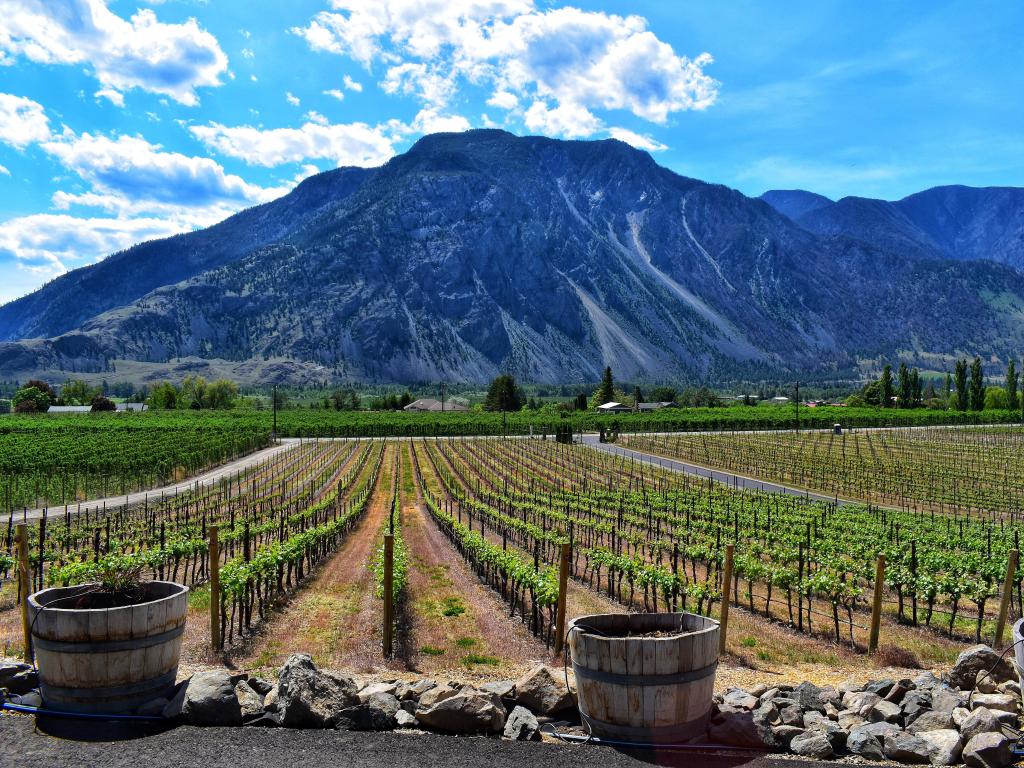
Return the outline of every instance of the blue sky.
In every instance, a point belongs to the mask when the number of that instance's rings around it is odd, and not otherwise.
[[[771,188],[807,188],[830,196],[861,195],[894,199],[938,184],[1020,185],[1024,179],[1024,64],[1021,53],[1024,2],[738,2],[702,0],[559,3],[540,0],[291,0],[287,3],[264,0],[0,0],[0,303],[25,294],[51,278],[136,242],[211,224],[244,207],[280,196],[308,174],[340,165],[378,165],[427,132],[499,125],[511,131],[574,138],[617,137],[651,151],[658,162],[686,175],[733,186],[752,196]]]

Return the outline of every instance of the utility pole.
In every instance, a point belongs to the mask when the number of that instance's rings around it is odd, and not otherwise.
[[[441,409],[442,413],[444,412],[445,392],[446,385],[443,381],[440,385],[440,389]]]
[[[799,433],[800,429],[799,413],[800,393],[800,383],[798,380],[795,384],[795,398],[794,405],[795,403],[796,423],[796,432]]]
[[[272,440],[276,440],[277,434],[277,410],[278,404],[277,385],[274,383],[272,393],[272,407],[273,417]]]

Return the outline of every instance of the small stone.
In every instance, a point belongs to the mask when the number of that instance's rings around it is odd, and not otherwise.
[[[920,714],[931,709],[931,692],[922,690],[912,690],[906,694],[900,704],[903,714],[905,723],[912,723]]]
[[[838,724],[826,719],[807,729],[809,731],[814,731],[823,733],[829,741],[834,749],[840,749],[844,747],[849,734],[847,730],[841,728]]]
[[[1013,741],[1000,733],[983,733],[975,736],[966,743],[963,750],[963,759],[965,763],[973,768],[1004,768],[1014,761],[1012,750]]]
[[[847,730],[851,730],[856,727],[867,723],[867,720],[859,715],[856,710],[843,710],[838,713],[837,722],[840,727]]]
[[[846,747],[849,752],[869,760],[878,761],[883,761],[885,757],[880,740],[873,735],[862,730],[857,729],[851,732],[847,740]]]
[[[770,701],[778,695],[781,691],[776,687],[774,688],[769,688],[759,696],[759,702],[763,704]]]
[[[864,686],[864,690],[878,695],[881,697],[885,697],[895,684],[895,681],[890,679],[883,679],[879,680],[871,680]]]
[[[987,670],[978,670],[975,680],[974,689],[975,690],[981,693],[995,693],[997,688],[997,683],[987,674]]]
[[[450,682],[443,685],[438,685],[428,690],[419,697],[419,707],[424,708],[428,708],[432,707],[446,699],[451,698],[459,694],[462,690],[462,686]]]
[[[811,728],[820,723],[828,722],[829,720],[826,716],[814,710],[803,713],[803,726],[806,728]]]
[[[898,704],[883,699],[875,703],[869,712],[869,720],[876,722],[883,721],[893,723],[899,723],[902,714],[902,710]]]
[[[916,690],[931,690],[941,683],[940,679],[931,671],[925,671],[916,676],[912,681]]]
[[[809,682],[803,682],[794,689],[793,693],[795,694],[800,707],[805,710],[813,710],[824,713],[824,702],[822,689],[815,685]]]
[[[265,696],[263,702],[264,709],[269,712],[279,712],[279,687],[275,684]]]
[[[400,708],[398,700],[390,693],[379,691],[372,694],[365,700],[353,706],[342,709],[336,719],[336,727],[343,730],[364,731],[384,731],[393,729],[396,725],[396,715]]]
[[[970,710],[963,707],[958,707],[953,709],[951,716],[955,726],[959,729],[971,714]]]
[[[848,679],[837,686],[837,690],[841,696],[845,696],[845,694],[863,691],[863,685],[864,684],[852,679]]]
[[[960,727],[960,731],[966,744],[975,736],[984,733],[997,732],[1001,732],[1000,724],[995,715],[992,711],[984,707],[980,707],[970,712],[968,716],[964,719]]]
[[[870,723],[851,729],[850,733],[859,732],[869,733],[877,738],[884,744],[885,740],[903,731],[898,726],[887,722],[882,721]]]
[[[834,721],[838,720],[838,715],[840,711],[840,707],[828,700],[825,705],[825,713],[828,718]]]
[[[279,712],[265,712],[258,717],[248,720],[243,724],[247,727],[273,727],[271,728],[281,727],[283,718]]]
[[[807,731],[794,737],[790,743],[789,748],[794,754],[817,759],[828,759],[834,756],[833,747],[824,733],[812,731]]]
[[[39,708],[43,706],[43,702],[40,693],[37,691],[30,691],[19,696],[17,702],[11,702],[27,707]]]
[[[770,689],[766,684],[761,683],[754,686],[749,690],[750,695],[760,698],[760,697]]]
[[[967,705],[967,696],[943,684],[937,687],[932,690],[932,709],[951,713],[954,708]]]
[[[417,726],[418,722],[414,714],[408,711],[403,708],[398,711],[395,716],[396,728],[413,728]]]
[[[404,685],[400,684],[396,692],[398,697],[401,701],[418,700],[423,694],[432,689],[437,687],[437,683],[433,680],[429,679],[422,679],[410,685]]]
[[[275,684],[252,675],[247,681],[249,686],[261,697],[265,697],[273,688]]]
[[[780,725],[772,728],[773,734],[780,743],[788,748],[793,738],[805,732],[805,730],[796,726]]]
[[[0,661],[0,688],[6,688],[9,693],[15,695],[28,694],[39,686],[38,674],[30,665],[19,662],[7,661]]]
[[[163,711],[169,702],[169,700],[163,697],[158,697],[143,704],[136,710],[136,714],[147,717],[163,717]]]
[[[1014,680],[1008,680],[1008,681],[1001,683],[997,686],[997,692],[1004,693],[1019,697],[1021,696],[1021,688],[1019,683]]]
[[[976,693],[971,698],[971,704],[973,709],[984,707],[991,710],[998,710],[1016,713],[1018,708],[1018,698],[1007,694],[993,693]]]
[[[504,700],[514,700],[516,696],[516,688],[515,681],[509,680],[493,681],[484,683],[479,686],[480,690],[497,695]]]
[[[897,762],[906,763],[929,763],[931,758],[931,750],[928,742],[919,737],[903,731],[884,738],[883,751],[886,757]]]
[[[803,727],[803,713],[798,706],[793,705],[779,709],[779,719],[783,725],[790,725],[799,727]]]
[[[1015,678],[1015,673],[1009,660],[1002,658],[991,648],[985,645],[976,645],[962,652],[958,657],[949,675],[951,685],[966,690],[971,690],[976,683],[978,672],[992,670],[990,674],[996,684]]]
[[[506,739],[517,741],[540,741],[539,725],[536,716],[524,707],[517,705],[513,709],[505,723],[503,734]]]
[[[727,691],[723,697],[723,705],[731,707],[735,709],[751,711],[758,707],[759,701],[757,697],[741,689],[733,688]]]
[[[943,712],[932,711],[928,711],[923,713],[918,717],[907,727],[907,731],[914,734],[919,734],[923,732],[930,731],[952,729],[954,725],[951,714]]]
[[[943,729],[919,733],[919,737],[929,745],[929,758],[932,765],[939,766],[947,766],[959,764],[963,746],[963,741],[960,734],[955,729]]]
[[[240,680],[235,687],[235,694],[239,703],[243,723],[249,720],[261,717],[264,713],[264,697],[260,696],[251,686],[246,680]]]
[[[912,684],[910,680],[901,680],[896,682],[884,697],[886,701],[897,703],[901,703],[906,694],[911,690]]]
[[[369,684],[359,690],[358,695],[359,701],[364,703],[377,693],[383,693],[395,696],[398,687],[396,683],[377,682]]]
[[[770,749],[777,749],[784,744],[773,731],[764,706],[752,712],[723,713],[713,718],[708,731],[709,738],[712,742],[737,746]]]
[[[863,711],[868,712],[881,698],[878,694],[871,692],[863,691],[865,692],[851,692],[843,695],[842,704],[846,709],[850,709],[859,712]]]

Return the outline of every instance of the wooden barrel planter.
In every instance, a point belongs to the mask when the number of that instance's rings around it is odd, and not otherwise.
[[[641,613],[584,616],[571,621],[568,639],[581,717],[596,737],[639,743],[678,743],[704,734],[712,705],[714,678],[719,656],[719,625],[717,621],[690,613]]]
[[[155,581],[142,583],[142,602],[121,607],[74,607],[94,603],[96,584],[46,589],[29,596],[29,610],[35,656],[40,678],[40,690],[45,708],[61,711],[111,714],[132,712],[143,703],[168,694],[175,683],[188,605],[188,587],[171,582]]]

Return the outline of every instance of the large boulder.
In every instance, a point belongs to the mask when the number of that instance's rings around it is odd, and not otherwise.
[[[963,747],[963,740],[960,733],[954,729],[941,729],[919,733],[918,736],[929,745],[929,758],[932,765],[939,766],[947,766],[959,764]]]
[[[868,714],[869,719],[874,722],[883,721],[893,723],[900,723],[902,716],[902,709],[898,704],[882,699],[873,705]]]
[[[825,734],[819,731],[806,731],[792,739],[788,748],[795,754],[816,759],[831,759],[834,755],[834,751],[831,743]]]
[[[1009,694],[995,693],[975,693],[970,700],[973,708],[984,707],[993,711],[1000,711],[1016,713],[1018,709],[1019,698]]]
[[[283,724],[288,727],[309,728],[333,728],[341,711],[358,703],[357,686],[351,679],[326,671],[319,670],[308,654],[292,654],[281,668],[279,675],[277,707],[282,715]]]
[[[942,730],[954,728],[954,724],[951,714],[945,712],[931,711],[926,711],[919,716],[907,727],[907,731],[914,734],[918,734],[929,731]]]
[[[946,685],[939,685],[932,690],[932,708],[936,711],[947,712],[951,713],[956,707],[966,707],[967,703],[967,695]]]
[[[772,704],[766,704],[751,712],[744,711],[719,713],[712,719],[708,732],[709,737],[712,742],[734,746],[749,747],[761,749],[778,749],[784,745],[783,740],[773,732],[771,719],[773,714],[777,715],[777,709]]]
[[[175,696],[164,709],[164,717],[178,719],[195,726],[240,726],[242,722],[242,710],[232,684],[231,677],[224,669],[197,673],[181,684]]]
[[[346,707],[339,712],[336,721],[336,727],[340,729],[358,731],[384,731],[394,729],[397,725],[397,714],[400,709],[399,701],[394,695],[385,691],[377,691],[364,699],[361,695],[359,703],[351,707]]]
[[[824,706],[826,699],[830,698],[823,689],[809,682],[804,682],[794,688],[792,693],[800,708],[804,710],[812,710],[824,713]]]
[[[737,711],[751,711],[758,707],[759,702],[758,698],[743,690],[738,688],[731,688],[724,694],[721,708],[728,708]]]
[[[1000,733],[982,733],[971,738],[963,748],[963,759],[965,763],[973,768],[1004,768],[1014,761],[1012,750],[1013,741],[1009,738]]]
[[[951,684],[964,690],[973,690],[979,672],[991,670],[991,676],[997,684],[1014,678],[1014,670],[1009,660],[1003,658],[988,646],[980,644],[967,649],[960,654],[949,676]]]
[[[910,724],[923,713],[931,709],[932,699],[930,691],[922,690],[913,690],[906,694],[900,704],[903,713],[904,723]]]
[[[884,738],[883,749],[885,756],[891,760],[902,763],[927,763],[931,761],[931,749],[928,742],[917,736],[904,731],[900,731]]]
[[[245,723],[263,716],[265,712],[264,707],[264,700],[265,696],[261,696],[246,680],[240,680],[235,687],[235,694],[238,700],[240,708],[242,720]]]
[[[423,693],[418,700],[418,708],[428,709],[448,698],[454,697],[462,691],[463,687],[459,683],[450,682],[443,685],[436,685]]]
[[[416,717],[420,724],[439,731],[458,734],[493,733],[501,732],[505,724],[505,710],[500,698],[496,695],[465,688],[452,696],[445,698],[428,708],[417,708]]]
[[[515,685],[516,694],[515,701],[517,705],[524,706],[537,714],[549,715],[576,707],[576,701],[566,687],[565,681],[561,675],[556,676],[548,667],[541,665],[536,667],[517,681]]]
[[[541,737],[539,731],[539,724],[536,716],[524,707],[516,705],[509,715],[504,727],[503,735],[507,739],[518,741],[539,741]]]
[[[883,751],[881,740],[872,734],[860,728],[856,728],[849,734],[846,745],[846,749],[853,754],[858,755],[868,760],[877,761],[881,761],[885,759],[885,755]]]
[[[993,712],[983,706],[970,712],[960,725],[960,732],[965,743],[969,742],[973,737],[983,733],[1001,733],[1000,723]]]
[[[38,674],[29,664],[13,661],[0,661],[0,688],[5,688],[12,695],[22,695],[28,693],[39,686]]]

